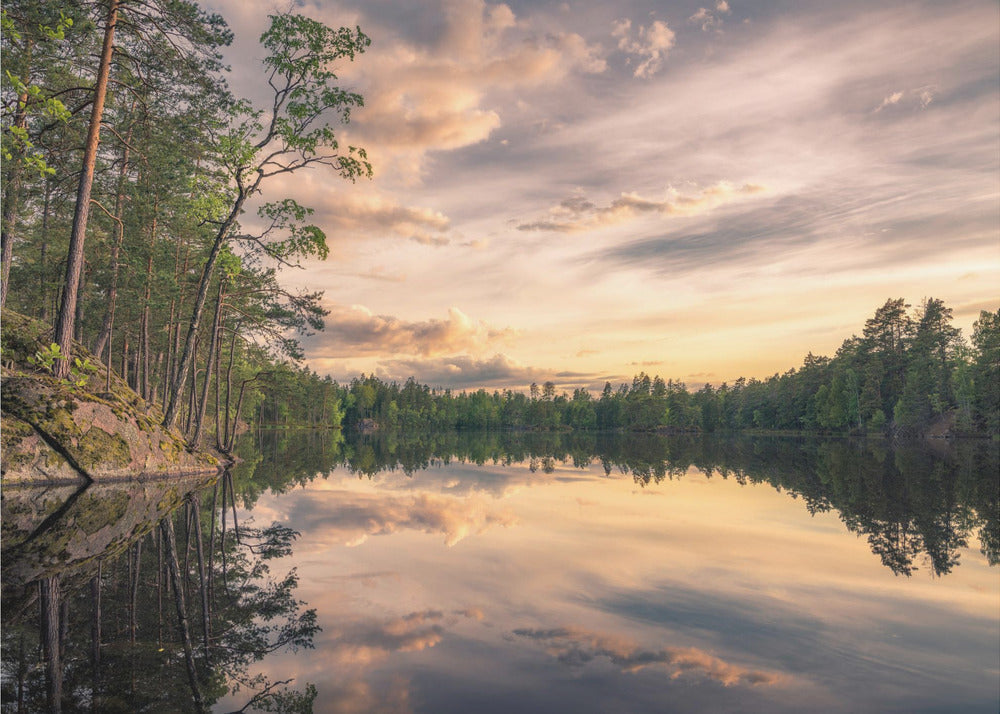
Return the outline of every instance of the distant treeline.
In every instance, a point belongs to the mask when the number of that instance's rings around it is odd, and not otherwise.
[[[436,467],[450,463],[527,466],[533,474],[567,475],[566,468],[599,467],[608,478],[621,473],[643,487],[686,477],[691,468],[745,485],[768,484],[798,500],[812,513],[835,511],[849,530],[866,538],[873,553],[897,575],[909,575],[923,567],[939,576],[949,573],[975,540],[991,565],[1000,564],[1000,493],[996,477],[1000,448],[996,441],[882,440],[839,438],[693,434],[674,436],[622,431],[427,431],[348,434],[300,430],[260,430],[237,442],[240,461],[234,469],[237,500],[250,508],[264,492],[283,493],[342,467],[358,477],[383,478],[394,472],[417,480],[449,478]],[[464,485],[472,490],[505,487],[507,478],[524,478],[523,470],[493,471],[485,481],[477,481],[473,472],[465,471]]]
[[[862,335],[847,338],[832,358],[807,354],[801,367],[762,380],[742,378],[713,388],[709,383],[694,391],[685,383],[640,373],[628,384],[606,384],[598,395],[580,387],[571,393],[557,391],[555,383],[532,384],[528,393],[511,390],[458,392],[421,385],[411,378],[401,385],[362,375],[344,386],[307,370],[284,367],[263,383],[254,418],[259,425],[314,425],[398,429],[484,429],[685,431],[782,430],[835,433],[891,433],[915,435],[929,430],[952,434],[1000,433],[1000,312],[981,312],[969,343],[952,324],[952,309],[932,297],[914,309],[901,298],[888,300],[865,324]]]

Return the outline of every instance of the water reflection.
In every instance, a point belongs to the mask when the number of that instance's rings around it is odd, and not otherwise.
[[[766,484],[803,501],[810,514],[835,510],[849,530],[866,537],[874,554],[895,574],[911,576],[924,563],[937,576],[948,574],[959,562],[959,553],[975,535],[991,566],[1000,562],[1000,447],[994,442],[975,440],[955,442],[900,442],[773,438],[666,437],[648,434],[503,432],[499,433],[448,432],[424,434],[373,434],[346,441],[339,435],[313,431],[263,431],[244,441],[240,449],[246,460],[236,471],[248,506],[266,489],[277,494],[340,467],[367,478],[383,472],[401,472],[410,476],[433,467],[455,463],[506,465],[526,462],[532,472],[552,473],[558,465],[583,468],[598,462],[606,474],[627,474],[643,487],[682,477],[693,467],[705,474],[745,484]],[[503,482],[494,482],[481,488],[503,489]],[[362,508],[355,512],[358,517],[374,517]]]
[[[309,710],[316,691],[310,687],[292,688],[287,681],[271,681],[253,668],[273,651],[310,647],[318,629],[314,610],[304,609],[295,596],[298,580],[294,569],[279,578],[270,575],[268,561],[289,554],[297,533],[277,523],[264,529],[237,522],[232,476],[227,474],[216,481],[181,479],[91,485],[84,488],[5,488],[3,495],[3,658],[2,701],[6,712],[71,712],[204,711],[223,695],[238,693],[249,707],[269,707],[271,711]]]
[[[999,559],[998,445],[986,442],[896,444],[834,440],[681,438],[626,434],[375,434],[347,441],[338,433],[273,431],[250,434],[238,445],[242,463],[217,481],[178,480],[37,489],[8,487],[3,494],[3,711],[587,711],[744,711],[861,710],[877,701],[888,710],[916,710],[922,681],[947,681],[952,688],[932,704],[946,709],[947,696],[970,707],[994,703],[982,685],[1000,678],[994,645],[996,621],[981,605],[996,582],[978,572]],[[878,576],[841,549],[845,528],[867,541]],[[955,584],[945,595],[910,577],[920,568]],[[880,692],[857,701],[838,692]]]

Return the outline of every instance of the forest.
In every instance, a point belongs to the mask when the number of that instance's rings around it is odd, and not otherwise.
[[[220,50],[233,40],[223,19],[186,0],[109,0],[101,2],[10,0],[2,9],[4,72],[2,82],[2,307],[52,325],[52,342],[34,358],[42,370],[69,382],[100,367],[110,388],[114,368],[148,404],[161,408],[163,425],[180,428],[192,443],[202,443],[210,430],[219,448],[229,449],[240,410],[252,408],[254,386],[284,361],[302,359],[295,334],[322,327],[321,293],[291,292],[279,280],[282,271],[328,253],[325,234],[309,221],[313,210],[265,189],[273,178],[324,165],[346,182],[372,176],[364,149],[341,145],[337,132],[363,97],[339,86],[333,69],[364,51],[371,40],[358,28],[331,28],[305,17],[288,13],[270,16],[270,26],[261,36],[260,85],[270,93],[262,108],[228,89]]]
[[[609,430],[703,432],[754,430],[915,436],[933,431],[942,435],[979,435],[1000,433],[1000,313],[980,312],[970,344],[952,324],[952,311],[941,300],[929,298],[914,309],[901,298],[887,300],[864,325],[862,335],[847,338],[832,358],[807,354],[801,366],[763,380],[742,378],[716,386],[706,384],[695,390],[682,382],[640,373],[630,383],[606,384],[598,395],[579,387],[571,393],[557,391],[555,383],[532,384],[527,393],[517,390],[457,392],[421,385],[411,378],[402,385],[363,375],[342,386],[305,369],[286,366],[260,387],[262,396],[255,413],[260,425],[332,425],[405,429],[462,429]]]
[[[268,191],[269,179],[325,165],[347,182],[372,176],[365,150],[340,144],[338,132],[364,97],[339,86],[334,69],[364,52],[371,40],[358,28],[332,28],[295,14],[276,14],[260,39],[264,57],[259,78],[270,94],[261,107],[229,90],[220,52],[233,38],[223,19],[186,0],[109,0],[102,2],[8,0],[3,7],[2,307],[52,326],[51,348],[37,362],[58,377],[69,378],[78,370],[116,371],[139,395],[191,441],[231,452],[237,430],[247,426],[428,430],[469,429],[700,431],[766,430],[799,432],[979,435],[1000,433],[1000,312],[981,312],[969,340],[953,325],[952,309],[933,297],[911,306],[904,298],[890,298],[830,358],[807,354],[801,366],[771,377],[700,386],[643,374],[595,393],[581,387],[568,394],[551,381],[522,390],[454,392],[407,380],[403,385],[364,374],[342,385],[305,367],[298,337],[323,328],[322,293],[289,291],[281,282],[283,271],[329,252],[322,229],[310,223],[311,209]]]

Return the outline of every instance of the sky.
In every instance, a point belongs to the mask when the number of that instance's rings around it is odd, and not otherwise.
[[[331,25],[359,25],[373,40],[368,52],[336,69],[341,85],[364,95],[366,104],[341,131],[342,142],[366,148],[375,177],[351,184],[320,168],[265,183],[262,201],[291,197],[315,210],[314,221],[326,232],[331,256],[282,275],[290,287],[324,291],[326,330],[302,339],[309,367],[344,382],[362,373],[459,389],[519,388],[551,379],[563,390],[626,381],[640,371],[699,385],[774,374],[800,365],[807,352],[829,355],[889,298],[905,297],[915,308],[928,296],[944,300],[967,336],[980,311],[1000,307],[1000,6],[995,2],[657,2],[484,2],[480,0],[315,0],[295,3],[294,10]],[[204,6],[225,16],[237,37],[227,54],[232,90],[266,105],[259,38],[270,14],[290,6],[268,0],[212,0]]]

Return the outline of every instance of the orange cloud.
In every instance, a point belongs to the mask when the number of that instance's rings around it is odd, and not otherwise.
[[[419,46],[398,38],[383,51],[376,47],[366,54],[365,61],[355,69],[363,74],[365,107],[356,112],[351,132],[360,142],[383,156],[395,154],[395,168],[419,172],[425,152],[454,149],[485,141],[501,124],[500,113],[485,100],[489,91],[524,88],[555,83],[572,72],[599,73],[607,68],[599,45],[591,45],[576,33],[551,33],[535,35],[527,22],[518,19],[507,4],[488,4],[480,0],[455,0],[445,3],[445,33],[437,46]]]
[[[495,328],[481,321],[474,321],[457,308],[449,308],[446,319],[431,319],[420,321],[408,321],[391,315],[377,315],[362,306],[333,305],[326,320],[325,331],[310,338],[310,351],[319,358],[341,358],[371,355],[417,355],[425,357],[468,351],[479,351],[492,345],[512,339],[516,333],[510,328]]]

